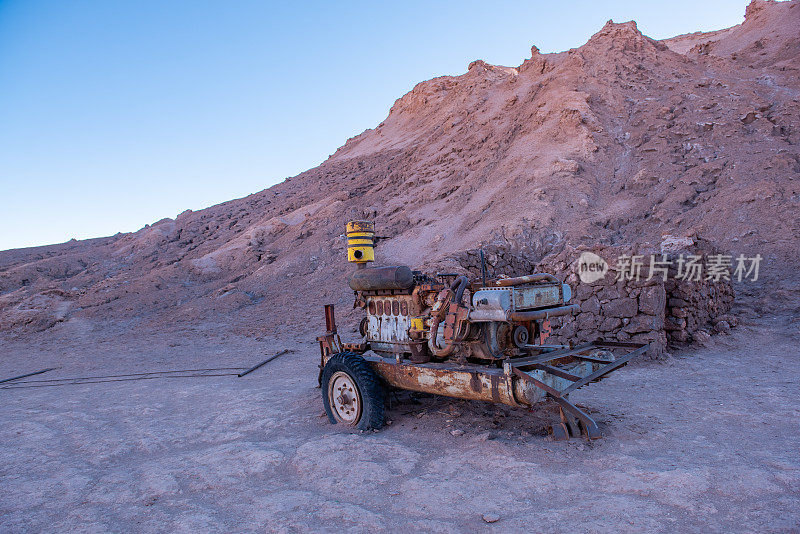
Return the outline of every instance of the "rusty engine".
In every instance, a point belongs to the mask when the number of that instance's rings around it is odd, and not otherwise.
[[[366,310],[360,325],[361,342],[342,343],[337,332],[333,304],[325,305],[326,334],[316,338],[320,345],[319,385],[322,390],[323,404],[331,424],[341,423],[361,430],[378,429],[383,425],[385,389],[393,388],[517,406],[531,406],[551,398],[559,407],[560,421],[550,427],[555,439],[584,436],[591,439],[601,437],[598,425],[589,415],[568,399],[570,393],[606,376],[649,348],[646,344],[598,340],[574,346],[547,344],[551,331],[550,318],[576,313],[580,307],[571,303],[571,288],[548,273],[486,280],[484,267],[482,280],[471,282],[466,276],[454,274],[428,275],[405,266],[367,267],[374,259],[374,225],[366,221],[347,222],[348,260],[358,266],[348,281],[355,294],[355,306]]]
[[[414,363],[451,360],[462,363],[502,364],[502,360],[526,353],[533,347],[544,348],[550,333],[549,318],[575,313],[577,305],[570,305],[571,288],[550,274],[539,274],[471,283],[466,276],[451,274],[427,275],[404,266],[367,267],[368,262],[374,261],[374,224],[366,221],[354,221],[347,224],[348,260],[359,266],[349,279],[350,288],[355,292],[356,306],[364,309],[367,315],[360,323],[360,332],[369,348],[377,354],[408,357]]]

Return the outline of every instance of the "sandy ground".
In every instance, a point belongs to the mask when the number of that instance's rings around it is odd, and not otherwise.
[[[638,362],[572,396],[601,422],[605,438],[595,442],[552,442],[544,432],[551,411],[530,412],[430,396],[397,395],[388,414],[392,424],[378,433],[355,434],[327,423],[316,384],[317,349],[310,340],[259,340],[223,335],[224,327],[210,326],[171,334],[129,335],[130,325],[103,326],[74,319],[39,337],[3,344],[0,377],[58,364],[60,368],[36,379],[207,367],[245,367],[284,347],[296,349],[246,377],[181,378],[0,390],[0,532],[128,531],[155,532],[262,531],[561,531],[565,532],[654,531],[800,531],[800,380],[797,328],[787,318],[738,328],[706,348],[680,352],[665,362]],[[497,514],[499,521],[486,525],[482,514]]]

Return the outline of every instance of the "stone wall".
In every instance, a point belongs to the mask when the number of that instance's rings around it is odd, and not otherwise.
[[[674,279],[674,270],[665,284],[665,288],[668,296],[664,326],[669,344],[675,346],[690,342],[706,342],[712,332],[726,332],[737,325],[738,319],[729,313],[735,296],[731,283],[689,282]]]
[[[567,282],[573,289],[573,303],[580,304],[581,312],[573,317],[551,319],[554,333],[553,343],[580,343],[600,338],[624,341],[651,343],[650,357],[660,357],[671,347],[693,342],[704,342],[713,331],[725,331],[736,324],[735,318],[728,314],[734,298],[731,282],[689,281],[675,280],[676,268],[670,268],[666,282],[661,275],[648,279],[650,254],[662,254],[662,250],[643,247],[636,248],[616,246],[577,247],[565,246],[540,258],[530,258],[522,251],[497,245],[484,247],[488,276],[493,278],[501,274],[513,276],[535,272],[550,272]],[[592,252],[607,261],[609,270],[602,279],[586,284],[578,278],[578,260],[583,252]],[[641,254],[646,258],[641,277],[637,280],[621,276],[617,268],[617,258],[623,255]],[[453,259],[475,279],[481,275],[480,248],[459,254]],[[668,259],[675,259],[680,254],[711,254],[716,253],[708,243],[696,240],[689,243],[681,243],[683,248],[666,251]]]
[[[572,342],[577,344],[601,338],[611,340],[651,343],[649,357],[658,357],[665,353],[667,348],[667,339],[664,327],[667,297],[665,285],[661,278],[630,280],[620,277],[616,267],[616,258],[622,254],[641,254],[645,252],[617,247],[566,248],[559,253],[544,258],[536,270],[543,272],[551,272],[569,284],[574,292],[573,303],[580,304],[581,312],[575,316],[551,320],[555,336],[552,341],[565,344]],[[591,283],[581,282],[578,276],[577,265],[580,254],[587,250],[606,260],[610,269],[603,278]]]
[[[492,279],[501,274],[508,276],[518,276],[533,273],[537,267],[536,259],[532,258],[523,251],[513,249],[507,246],[494,244],[483,247],[484,259],[488,279]],[[481,249],[473,249],[458,254],[455,259],[461,267],[469,271],[471,278],[479,280],[482,274]]]

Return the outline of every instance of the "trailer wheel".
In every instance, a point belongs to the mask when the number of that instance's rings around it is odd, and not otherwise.
[[[322,391],[324,408],[332,425],[339,423],[361,430],[380,429],[384,422],[384,390],[379,378],[364,358],[356,354],[344,352],[333,355],[325,365],[322,375]]]

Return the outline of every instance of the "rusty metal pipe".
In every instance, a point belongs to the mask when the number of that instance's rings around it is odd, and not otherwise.
[[[432,309],[431,316],[431,320],[430,333],[428,341],[428,346],[432,354],[440,358],[449,356],[455,351],[456,345],[455,340],[444,339],[445,346],[440,348],[436,342],[438,335],[438,328],[439,324],[446,314],[451,301],[454,301],[457,305],[461,305],[463,294],[468,284],[468,278],[462,275],[455,280],[448,289],[441,291],[437,297],[437,300]]]
[[[391,387],[464,399],[486,401],[505,404],[511,406],[519,406],[514,390],[515,379],[504,374],[502,369],[473,366],[458,366],[434,363],[412,364],[399,364],[389,359],[364,355],[365,359],[371,364],[383,381]],[[532,404],[540,399],[532,398],[524,404]]]
[[[490,356],[495,359],[502,359],[504,356],[497,340],[497,329],[500,323],[495,321],[492,321],[484,324],[484,341],[490,353]]]
[[[496,281],[496,284],[501,287],[507,287],[530,283],[545,281],[555,283],[562,283],[559,279],[552,275],[547,273],[537,273],[518,277],[500,279]]]
[[[539,320],[576,313],[580,308],[577,304],[540,310],[522,311],[512,312],[510,316],[511,321],[520,322],[535,320]]]
[[[437,345],[436,341],[438,336],[438,329],[440,321],[443,319],[449,306],[449,302],[453,299],[453,293],[452,289],[448,288],[443,290],[439,293],[431,311],[430,333],[428,339],[428,346],[432,354],[438,357],[445,357],[451,355],[455,348],[455,344],[445,342],[445,347],[441,348]]]
[[[391,387],[464,399],[486,401],[505,404],[511,406],[531,406],[545,399],[547,388],[557,392],[572,384],[572,381],[538,370],[532,370],[528,374],[546,387],[540,387],[529,381],[523,380],[513,374],[507,374],[501,369],[471,364],[463,365],[456,365],[445,363],[399,363],[392,359],[373,355],[368,353],[363,356],[373,367],[378,375]],[[579,376],[585,376],[592,372],[593,367],[591,362],[581,362],[564,370]]]
[[[454,292],[455,296],[455,302],[460,305],[462,302],[463,294],[469,282],[467,276],[461,275],[451,284],[451,288]]]

